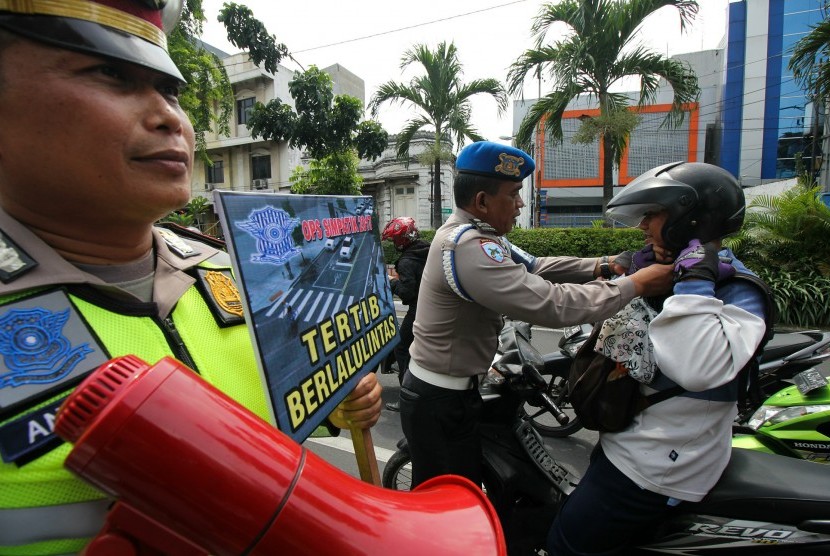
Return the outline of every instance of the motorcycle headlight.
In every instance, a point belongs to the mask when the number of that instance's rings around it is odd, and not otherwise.
[[[754,430],[758,430],[762,426],[768,423],[773,425],[811,414],[830,411],[830,405],[811,405],[807,406],[780,407],[776,406],[761,406],[748,421],[748,426]]]

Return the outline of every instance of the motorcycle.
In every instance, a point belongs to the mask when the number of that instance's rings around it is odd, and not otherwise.
[[[814,367],[793,375],[792,381],[796,384],[785,387],[771,396],[745,421],[734,428],[733,446],[822,463],[830,463],[830,387],[825,377]],[[830,349],[824,341],[823,349],[812,351],[804,355],[816,363],[830,358]]]
[[[830,332],[809,330],[793,332],[776,332],[762,352],[757,380],[757,399],[744,408],[736,420],[738,424],[746,423],[755,412],[762,401],[791,384],[795,376],[820,364],[830,357]],[[546,437],[567,437],[582,429],[579,419],[572,411],[568,397],[568,376],[571,362],[579,348],[589,336],[592,328],[589,324],[565,328],[558,345],[560,352],[544,356],[545,366],[541,373],[548,378],[547,393],[570,418],[567,424],[563,425],[557,422],[546,409],[528,404],[525,408],[532,421],[534,428]],[[790,405],[799,405],[798,401],[789,397]],[[779,402],[771,402],[773,406]]]
[[[730,463],[717,484],[702,502],[681,504],[631,553],[710,554],[830,554],[830,468],[761,452],[734,448]],[[481,425],[483,482],[482,487],[498,513],[511,554],[543,554],[547,532],[559,506],[578,484],[578,476],[556,461],[529,420],[524,408],[526,401],[543,407],[564,424],[569,420],[547,393],[548,384],[541,372],[545,366],[545,359],[515,326],[504,329],[499,342],[506,348],[494,367],[505,379],[493,385],[484,403],[484,413]],[[406,491],[411,483],[408,447],[403,439],[383,470],[383,487]]]
[[[581,345],[586,341],[590,334],[592,329],[591,325],[586,324],[564,328],[563,334],[558,343],[559,351],[543,355],[544,365],[540,372],[547,380],[546,393],[569,419],[566,423],[562,424],[544,407],[538,405],[531,400],[525,403],[524,409],[533,427],[543,436],[553,438],[562,438],[570,436],[581,430],[583,426],[573,410],[569,400],[568,379],[572,361]]]

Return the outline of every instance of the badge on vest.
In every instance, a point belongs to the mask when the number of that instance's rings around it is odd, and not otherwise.
[[[15,301],[0,307],[0,400],[0,418],[20,408],[30,407],[75,383],[109,359],[107,352],[99,343],[63,290],[54,290],[47,293]]]
[[[4,283],[9,283],[21,275],[37,266],[37,262],[18,246],[5,234],[0,229],[0,280]]]
[[[44,455],[62,444],[63,440],[54,433],[54,424],[58,410],[66,397],[62,397],[61,399],[38,409],[19,418],[0,426],[0,457],[4,463],[14,463],[19,467]]]
[[[198,281],[210,308],[219,325],[223,327],[236,325],[244,323],[244,313],[240,293],[234,281],[230,270],[224,269],[208,269],[196,267]]]

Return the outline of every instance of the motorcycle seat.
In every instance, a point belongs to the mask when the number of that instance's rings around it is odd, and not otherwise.
[[[796,525],[809,520],[830,520],[830,466],[787,457],[733,447],[731,460],[717,484],[701,502],[686,506],[686,510],[694,508],[695,513],[739,519],[785,523]]]
[[[777,333],[766,345],[762,353],[761,360],[761,364],[780,359],[815,344],[818,339],[804,332],[794,332],[792,333]]]

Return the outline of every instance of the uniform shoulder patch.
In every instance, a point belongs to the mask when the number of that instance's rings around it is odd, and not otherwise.
[[[232,326],[244,323],[244,312],[240,293],[229,269],[216,269],[196,267],[198,283],[211,310],[219,325],[223,327]]]
[[[485,255],[489,258],[498,263],[504,262],[508,257],[502,245],[496,241],[489,239],[479,239],[480,246]]]
[[[20,465],[60,444],[51,427],[51,418],[58,407],[53,403],[32,413],[31,408],[73,386],[87,375],[109,359],[108,353],[63,290],[53,290],[30,297],[21,298],[0,307],[0,420],[11,414],[23,414],[24,418],[12,420],[0,427],[0,454],[4,462]]]

